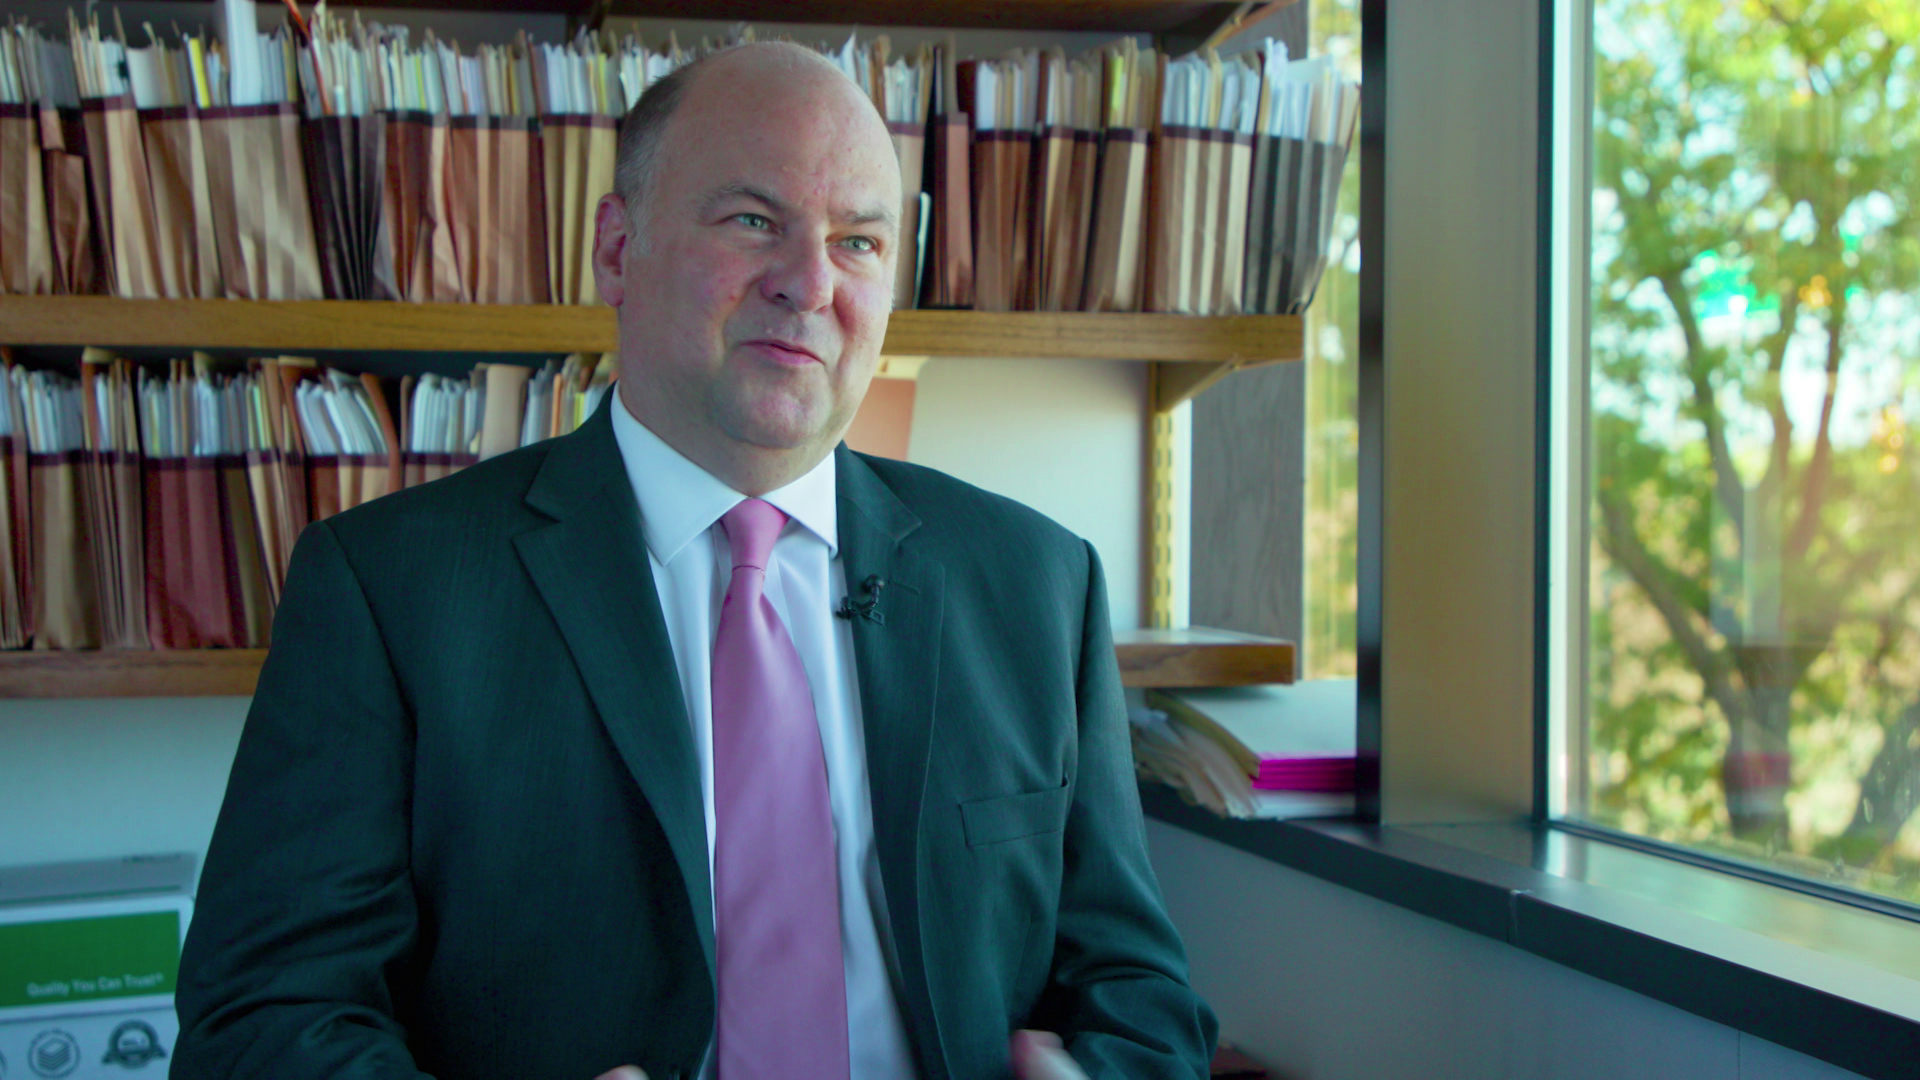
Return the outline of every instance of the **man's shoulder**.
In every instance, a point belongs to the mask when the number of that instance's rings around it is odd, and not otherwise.
[[[518,531],[534,518],[524,499],[551,448],[548,441],[527,446],[466,467],[446,477],[385,495],[325,519],[329,527],[348,549],[370,546],[387,549],[436,550],[485,537],[497,538],[502,530]]]

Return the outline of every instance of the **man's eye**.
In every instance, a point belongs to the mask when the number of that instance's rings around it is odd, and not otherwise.
[[[735,215],[735,219],[753,229],[767,229],[771,227],[771,222],[765,216],[753,213],[743,213]]]
[[[872,238],[863,236],[857,236],[848,238],[843,242],[857,251],[868,252],[876,249],[876,243]]]

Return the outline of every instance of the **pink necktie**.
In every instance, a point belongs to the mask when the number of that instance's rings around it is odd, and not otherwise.
[[[716,911],[717,991],[717,1080],[846,1080],[849,1074],[848,1031],[835,842],[822,747],[807,676],[791,639],[764,591],[767,564],[787,515],[767,502],[749,498],[722,517],[732,554],[732,574],[721,612],[712,665],[713,780],[716,824],[713,875]]]

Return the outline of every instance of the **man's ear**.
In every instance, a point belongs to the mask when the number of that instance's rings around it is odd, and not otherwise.
[[[631,236],[624,200],[620,196],[611,193],[601,197],[596,209],[594,247],[592,261],[598,295],[604,303],[617,308],[624,302],[624,250]]]

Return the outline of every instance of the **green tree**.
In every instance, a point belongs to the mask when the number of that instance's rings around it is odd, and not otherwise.
[[[1719,802],[1730,839],[1748,847],[1786,848],[1795,733],[1817,717],[1843,714],[1878,732],[1876,757],[1862,770],[1853,818],[1811,854],[1860,862],[1886,853],[1920,801],[1920,648],[1910,616],[1920,569],[1920,490],[1903,452],[1920,324],[1920,4],[1894,0],[1600,0],[1596,28],[1593,538],[1602,579],[1630,581],[1631,591],[1595,588],[1594,812],[1621,817],[1629,795],[1669,787],[1667,809],[1646,827],[1691,840],[1703,835],[1702,807]],[[1658,633],[1623,652],[1635,603]],[[1875,394],[1879,420],[1870,435],[1855,414]]]
[[[1352,146],[1342,182],[1328,264],[1307,317],[1306,481],[1303,672],[1305,678],[1351,678],[1357,669],[1358,450],[1358,241],[1359,147]],[[1360,20],[1357,0],[1315,0],[1310,10],[1310,44],[1306,55],[1331,57],[1343,77],[1360,80]]]

